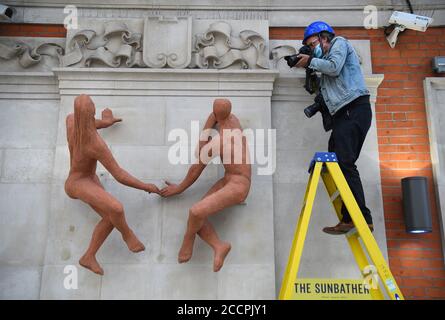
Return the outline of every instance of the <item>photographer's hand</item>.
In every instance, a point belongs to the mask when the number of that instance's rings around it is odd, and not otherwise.
[[[296,65],[295,66],[299,68],[306,68],[309,64],[310,56],[305,54],[299,54],[298,56],[300,59]]]

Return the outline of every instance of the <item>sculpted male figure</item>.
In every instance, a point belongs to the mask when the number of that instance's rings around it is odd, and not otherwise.
[[[101,163],[112,175],[118,182],[128,186],[149,192],[159,193],[159,189],[155,185],[144,183],[132,176],[119,166],[104,141],[98,133],[97,129],[108,127],[122,120],[114,118],[110,109],[105,109],[102,113],[102,120],[95,120],[95,105],[88,95],[79,95],[74,102],[74,113],[68,115],[66,119],[67,137],[70,154],[70,172],[65,184],[65,191],[71,198],[81,200],[91,206],[102,218],[95,228],[88,249],[79,261],[80,265],[98,274],[103,275],[103,270],[97,261],[95,255],[115,226],[121,233],[124,241],[132,252],[139,252],[146,249],[127,224],[122,204],[111,194],[105,191],[96,173],[97,160]]]
[[[231,102],[226,99],[215,99],[213,106],[213,111],[209,116],[204,127],[203,132],[213,128],[217,125],[218,134],[204,141],[200,140],[198,151],[198,163],[192,165],[183,181],[178,185],[166,181],[167,186],[161,190],[161,195],[166,197],[181,193],[195,182],[211,159],[219,155],[226,171],[224,177],[215,183],[199,202],[195,203],[189,210],[187,228],[181,248],[178,255],[178,263],[188,262],[192,256],[194,241],[197,234],[214,249],[214,256],[213,270],[216,272],[220,270],[231,247],[230,243],[221,241],[212,225],[207,218],[226,208],[243,202],[248,195],[251,183],[251,168],[246,138],[242,133],[240,123],[237,117],[231,113]]]

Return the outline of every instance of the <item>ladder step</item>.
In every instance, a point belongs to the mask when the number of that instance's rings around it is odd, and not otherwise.
[[[336,191],[332,194],[330,198],[331,202],[335,201],[340,195],[340,193],[338,189],[336,189]]]

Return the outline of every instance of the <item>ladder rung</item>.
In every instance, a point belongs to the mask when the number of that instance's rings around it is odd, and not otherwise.
[[[345,234],[346,237],[349,238],[353,236],[357,235],[357,237],[359,236],[358,232],[356,228],[357,227],[354,227]]]
[[[331,198],[331,202],[335,201],[340,195],[340,193],[338,189],[331,195],[330,200]]]

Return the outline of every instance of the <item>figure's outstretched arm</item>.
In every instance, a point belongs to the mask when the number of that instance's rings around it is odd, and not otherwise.
[[[200,139],[200,142],[207,137],[206,130],[215,128],[217,121],[214,113],[212,111],[208,117],[201,132]],[[202,140],[201,138],[202,136],[203,138]]]
[[[121,168],[117,162],[114,158],[109,149],[103,141],[98,141],[96,149],[92,151],[94,156],[110,173],[118,182],[127,186],[142,190],[149,192],[160,193],[159,189],[153,184],[145,183],[134,177],[122,168]]]
[[[210,140],[209,134],[208,130],[213,129],[214,129],[217,122],[216,119],[215,115],[212,111],[208,117],[202,130],[200,134],[199,140],[197,148],[195,152],[196,157],[199,155],[203,146],[207,144]]]
[[[181,193],[189,187],[196,181],[203,171],[208,163],[210,163],[213,158],[219,155],[218,151],[220,148],[219,144],[220,142],[220,137],[215,135],[210,141],[205,143],[206,147],[204,150],[200,150],[198,159],[198,163],[192,164],[188,171],[187,175],[179,185],[173,184],[165,180],[167,186],[161,190],[161,195],[165,197]]]
[[[192,185],[198,178],[206,167],[206,165],[202,163],[198,163],[196,164],[192,164],[192,165],[189,169],[187,174],[183,181],[179,184],[179,187],[181,191],[182,192]]]
[[[102,119],[96,119],[95,121],[96,129],[99,129],[106,128],[112,125],[117,122],[121,122],[123,120],[120,118],[114,118],[114,117],[111,110],[108,108],[107,108],[102,111]]]
[[[214,128],[217,121],[216,120],[215,114],[212,111],[208,117],[205,124],[203,128],[203,130],[208,129]]]
[[[196,155],[199,160],[199,163],[194,164],[190,167],[186,176],[183,180],[179,185],[174,184],[168,181],[164,182],[168,185],[161,190],[161,195],[164,197],[175,195],[183,192],[195,182],[201,174],[206,167],[206,163],[203,163],[200,156],[202,148],[211,141],[211,137],[209,137],[207,133],[203,131],[214,128],[217,122],[213,111],[208,117],[201,133]],[[209,153],[212,153],[211,149]]]
[[[206,165],[201,163],[197,163],[199,164],[194,164],[190,167],[186,176],[183,180],[179,185],[174,184],[168,181],[164,181],[168,186],[160,190],[162,197],[166,197],[182,193],[184,191],[189,187],[196,181],[203,171]]]

